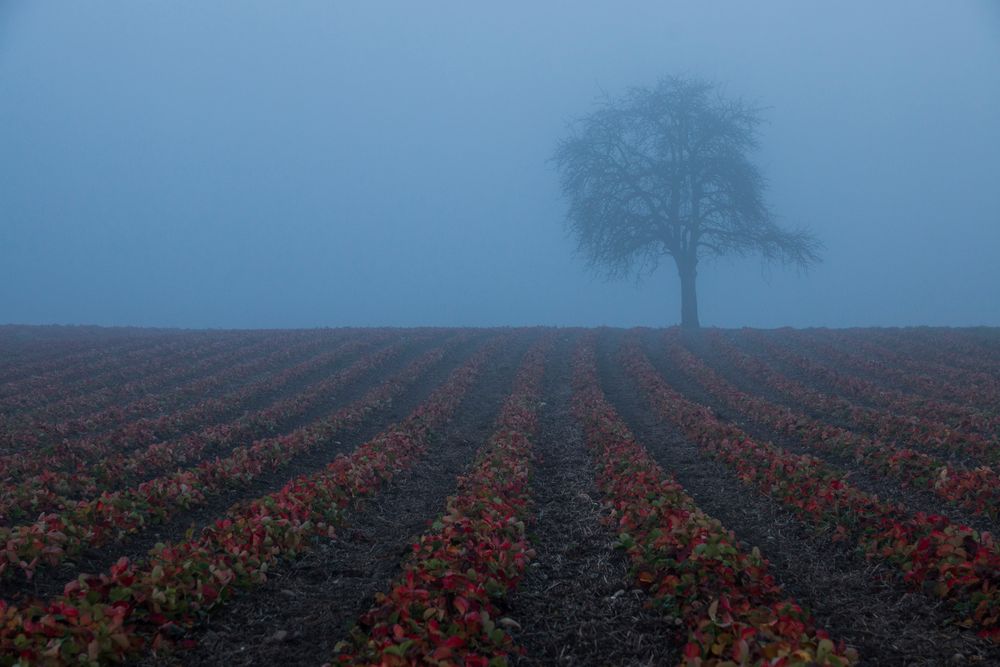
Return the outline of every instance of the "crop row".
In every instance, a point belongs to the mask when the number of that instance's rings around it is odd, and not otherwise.
[[[513,390],[504,403],[493,435],[484,443],[470,472],[459,478],[457,493],[447,499],[446,511],[413,546],[410,558],[404,564],[402,573],[387,593],[377,594],[375,606],[361,617],[351,634],[351,639],[340,643],[335,662],[346,665],[462,665],[472,667],[506,664],[507,655],[517,650],[507,628],[516,625],[503,617],[496,601],[516,587],[532,555],[524,526],[529,517],[531,443],[537,429],[545,355],[553,340],[549,336],[531,347],[516,375]]]
[[[769,337],[755,332],[749,334],[764,347],[768,355],[793,368],[804,377],[816,379],[832,388],[853,398],[900,415],[913,415],[926,420],[945,422],[951,427],[960,431],[971,431],[987,436],[1000,431],[1000,416],[990,415],[966,405],[909,394],[893,389],[878,386],[873,382],[860,377],[843,374],[836,369],[816,362],[772,341]],[[732,345],[725,342],[723,336],[716,334],[711,338],[718,342],[722,353],[735,362]],[[757,363],[764,363],[753,357]]]
[[[227,337],[207,336],[188,336],[170,337],[144,336],[130,341],[101,341],[81,342],[79,349],[65,349],[71,344],[68,340],[57,344],[47,341],[38,341],[43,350],[34,356],[24,355],[22,363],[3,369],[3,380],[0,384],[0,401],[16,394],[23,394],[43,385],[67,386],[76,381],[86,383],[96,376],[113,371],[120,371],[137,362],[141,363],[190,348],[198,348],[207,353],[216,352],[235,342]],[[20,354],[12,351],[10,359],[17,360],[22,358]]]
[[[7,390],[18,383],[51,374],[64,373],[64,380],[83,376],[75,371],[83,370],[85,375],[96,370],[88,364],[97,362],[113,364],[156,354],[155,350],[163,351],[202,344],[209,339],[222,343],[250,342],[277,333],[273,331],[171,331],[147,329],[121,329],[94,327],[66,329],[60,332],[50,327],[0,325],[0,351],[4,356],[0,363],[0,396],[7,396]]]
[[[677,482],[669,478],[638,442],[603,395],[597,377],[593,338],[581,345],[574,358],[573,411],[583,426],[587,444],[593,452],[598,466],[598,484],[612,510],[621,543],[632,561],[635,579],[662,611],[680,620],[686,630],[682,664],[692,666],[762,664],[773,665],[849,665],[857,660],[853,652],[835,644],[824,631],[816,629],[811,616],[800,605],[784,596],[756,547],[749,554],[742,550],[731,532],[700,510]]]
[[[736,426],[721,421],[707,408],[688,401],[665,383],[633,341],[623,350],[622,361],[659,417],[678,426],[710,456],[733,470],[740,480],[761,490],[809,524],[829,530],[835,539],[854,540],[867,556],[891,563],[903,573],[906,582],[932,592],[951,604],[958,624],[979,629],[980,636],[1000,641],[1000,549],[991,535],[952,523],[942,516],[910,513],[900,506],[889,504],[859,490],[816,458],[789,453],[768,443],[755,442]]]
[[[46,603],[22,608],[0,601],[0,664],[100,664],[119,659],[148,647],[167,645],[180,627],[194,623],[242,587],[258,584],[279,560],[307,549],[314,538],[331,537],[344,521],[343,509],[358,499],[371,495],[425,452],[430,437],[447,422],[487,362],[505,341],[496,339],[455,370],[444,383],[404,421],[384,431],[346,456],[341,455],[316,474],[299,476],[274,493],[231,509],[225,516],[183,542],[156,545],[147,560],[136,564],[122,558],[107,574],[80,577],[67,585],[64,594]]]
[[[1000,370],[1000,339],[983,331],[981,336],[968,329],[960,331],[939,328],[932,330],[913,329],[904,333],[897,331],[876,329],[865,333],[865,338],[872,344],[891,351],[895,354],[902,354],[915,360],[928,361],[937,364],[979,372],[995,372]]]
[[[135,374],[122,372],[123,367],[135,368],[136,364],[109,358],[106,363],[113,368],[103,374],[77,370],[73,373],[49,373],[43,376],[32,376],[20,381],[6,383],[9,394],[0,399],[0,452],[13,450],[17,432],[28,445],[39,439],[31,422],[59,421],[81,411],[111,406],[120,401],[128,387],[140,398],[146,391],[148,374],[155,374],[158,369],[171,376],[184,371],[184,363],[166,363],[154,354],[154,360],[146,360],[147,367]],[[228,348],[219,341],[205,341],[203,355],[224,354]],[[180,346],[171,356],[180,357],[187,349]],[[83,376],[75,380],[67,379],[78,374]],[[111,352],[102,350],[111,358]],[[35,435],[34,439],[23,435]]]
[[[204,399],[186,408],[152,418],[143,418],[97,436],[65,442],[58,446],[41,448],[20,457],[3,457],[4,473],[8,475],[20,475],[41,470],[72,470],[80,473],[110,454],[139,450],[148,445],[230,416],[237,415],[282,389],[288,383],[320,373],[327,366],[340,363],[344,358],[366,349],[377,341],[349,340],[338,347],[285,368],[274,368],[268,373],[219,397]]]
[[[947,501],[967,508],[975,513],[993,518],[1000,517],[1000,479],[991,468],[984,466],[973,469],[953,465],[927,454],[866,437],[739,390],[671,338],[667,343],[669,353],[679,368],[725,404],[748,419],[764,424],[780,433],[797,439],[809,448],[822,452],[830,452],[853,458],[862,465],[933,493]],[[796,393],[794,383],[781,381],[772,372],[770,380],[798,401],[809,404],[811,395],[803,391]],[[751,359],[743,366],[754,367]]]
[[[104,434],[112,428],[121,427],[145,416],[160,415],[177,410],[209,395],[214,391],[235,386],[264,372],[274,370],[330,346],[321,340],[312,340],[276,349],[272,341],[263,341],[249,348],[232,350],[191,365],[173,379],[180,382],[160,382],[143,375],[132,384],[143,384],[142,396],[128,402],[123,401],[107,406],[100,391],[83,392],[75,396],[71,407],[64,401],[51,405],[40,416],[34,412],[20,418],[21,424],[9,424],[5,437],[11,450],[20,452],[65,442],[84,435]],[[147,420],[151,429],[156,427],[156,420]]]
[[[0,408],[9,416],[5,430],[15,437],[19,431],[37,434],[43,441],[66,438],[100,428],[106,418],[99,415],[101,411],[120,412],[122,417],[152,406],[159,394],[167,394],[175,389],[245,358],[253,358],[267,347],[266,342],[260,341],[249,347],[227,346],[198,354],[183,349],[165,357],[83,378],[79,382],[41,386],[33,392],[20,393],[7,400],[18,400],[21,405]],[[96,421],[88,420],[92,414]]]
[[[78,368],[66,368],[63,373],[32,378],[3,401],[13,404],[3,406],[5,414],[15,409],[37,415],[41,418],[79,414],[98,406],[119,403],[127,396],[141,396],[151,390],[167,386],[195,375],[206,366],[211,367],[218,361],[238,358],[249,351],[261,348],[265,343],[256,337],[232,340],[208,338],[193,345],[190,341],[177,341],[163,347],[144,350],[133,355],[134,359],[115,359],[109,352],[108,368],[103,372],[86,371]],[[68,381],[62,377],[68,374],[74,375],[81,375],[77,381]]]
[[[152,338],[146,334],[125,338],[109,339],[88,337],[77,333],[68,338],[56,340],[37,335],[34,327],[13,327],[9,325],[0,325],[0,398],[17,392],[17,388],[27,379],[51,373],[67,367],[82,367],[94,359],[108,360],[108,351],[122,357],[137,349],[152,345]]]
[[[840,367],[865,376],[869,375],[881,382],[888,382],[909,392],[978,407],[990,411],[995,411],[1000,405],[1000,386],[994,377],[954,368],[943,363],[932,363],[925,360],[918,363],[912,357],[896,354],[873,345],[860,338],[845,340],[841,337],[834,338],[841,344],[849,346],[847,352],[814,336],[801,336],[794,339],[808,349],[812,350],[821,358],[831,360]]]
[[[336,433],[353,427],[406,390],[433,364],[440,360],[445,352],[438,348],[428,352],[348,406],[337,409],[322,419],[284,435],[262,439],[248,446],[237,447],[227,456],[204,462],[193,468],[179,470],[122,491],[100,493],[98,497],[69,506],[60,512],[42,515],[35,523],[0,530],[0,542],[4,547],[0,561],[0,575],[21,571],[29,580],[40,563],[54,567],[87,547],[102,546],[125,535],[139,532],[151,523],[162,522],[182,511],[207,503],[212,496],[235,486],[245,486],[261,476],[283,467],[296,457],[329,441]],[[327,396],[362,373],[382,363],[394,351],[390,348],[364,358],[327,381],[317,396]],[[289,408],[299,414],[308,401],[290,403]]]
[[[272,371],[253,381],[218,397],[204,398],[182,409],[157,416],[137,419],[107,431],[49,446],[23,447],[24,451],[0,457],[0,475],[19,478],[44,471],[69,471],[80,473],[88,469],[90,465],[110,455],[123,455],[168,437],[175,436],[200,425],[237,414],[245,406],[279,388],[283,382],[317,371],[322,363],[336,362],[366,345],[360,341],[348,341],[330,353],[314,358],[314,363],[304,362],[281,371],[275,368],[275,363],[268,364]],[[221,373],[223,381],[235,381],[244,375],[244,367],[237,366]],[[116,420],[115,415],[105,414],[107,427],[113,425]],[[265,359],[264,363],[282,359],[280,354],[273,359]]]
[[[315,383],[298,393],[251,412],[245,412],[232,421],[212,424],[218,418],[239,413],[251,403],[280,389],[298,378],[311,376],[363,346],[359,341],[349,341],[340,348],[281,372],[267,376],[220,399],[209,399],[186,411],[161,418],[164,431],[191,429],[201,423],[210,424],[179,439],[142,446],[162,433],[151,434],[143,430],[126,429],[127,433],[138,433],[132,439],[127,437],[88,440],[75,443],[61,456],[51,452],[28,455],[13,461],[15,469],[5,471],[7,475],[22,480],[7,487],[0,494],[0,514],[17,518],[71,504],[70,498],[89,497],[174,467],[198,460],[208,452],[222,450],[235,443],[272,434],[291,420],[306,413],[330,394],[396,354],[401,346],[396,345],[364,357],[349,368]]]

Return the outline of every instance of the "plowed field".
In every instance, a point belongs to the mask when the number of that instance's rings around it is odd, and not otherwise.
[[[1000,397],[1000,331],[988,329],[719,330],[635,329],[341,329],[286,331],[195,331],[0,326],[0,664],[291,665],[597,665],[1000,664]]]

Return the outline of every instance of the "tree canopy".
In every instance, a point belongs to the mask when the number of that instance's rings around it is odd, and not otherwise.
[[[570,136],[559,142],[553,158],[560,172],[562,190],[569,202],[567,219],[580,249],[592,267],[612,278],[653,272],[665,255],[674,258],[682,288],[682,326],[698,327],[695,279],[699,260],[705,257],[759,255],[766,261],[776,261],[804,268],[819,260],[820,243],[805,230],[780,227],[765,202],[766,180],[750,156],[757,146],[760,110],[739,99],[725,98],[714,84],[695,78],[665,77],[654,88],[633,88],[618,99],[606,98],[597,110],[573,123]]]

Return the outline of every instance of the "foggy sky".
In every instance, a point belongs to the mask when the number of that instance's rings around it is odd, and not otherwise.
[[[0,0],[0,323],[75,323],[203,327],[285,327],[359,325],[668,325],[679,320],[679,286],[671,261],[643,283],[606,283],[587,272],[563,226],[565,208],[549,158],[568,121],[590,111],[602,91],[612,95],[667,74],[700,74],[767,108],[759,160],[770,182],[769,204],[783,223],[809,226],[826,244],[825,261],[805,276],[775,267],[764,277],[758,259],[702,265],[698,282],[702,323],[719,326],[1000,325],[1000,8],[992,0],[847,2],[560,2],[530,3],[271,1],[72,2]]]

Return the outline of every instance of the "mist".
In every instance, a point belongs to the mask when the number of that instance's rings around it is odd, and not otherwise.
[[[823,262],[804,275],[749,259],[715,261],[698,273],[702,322],[710,327],[1000,325],[1000,8],[995,2],[765,3],[506,3],[501,7],[467,3],[225,2],[114,2],[68,3],[4,0],[0,5],[0,322],[232,328],[329,326],[666,325],[678,322],[677,273],[669,262],[643,281],[607,282],[588,271],[565,227],[566,207],[550,157],[569,122],[593,109],[596,100],[674,73],[701,76],[767,109],[757,159],[769,181],[768,201],[780,222],[808,227],[824,243]]]

